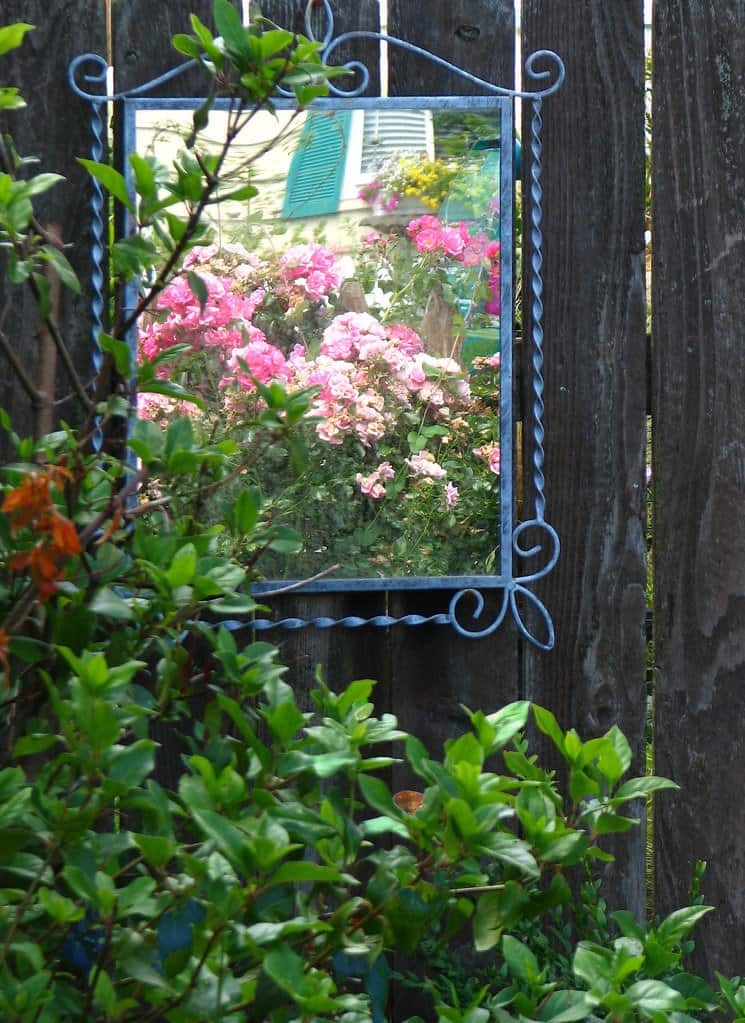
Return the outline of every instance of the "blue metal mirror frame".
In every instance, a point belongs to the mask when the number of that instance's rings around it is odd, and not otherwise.
[[[328,64],[337,46],[354,39],[372,39],[407,50],[480,87],[487,95],[462,97],[363,97],[370,81],[367,67],[354,60],[343,65],[355,73],[359,83],[348,91],[330,82],[331,99],[314,101],[313,109],[341,110],[350,108],[493,110],[500,116],[500,138],[514,140],[514,100],[519,97],[532,105],[530,136],[530,191],[524,206],[530,225],[531,380],[532,490],[525,500],[533,515],[516,524],[513,506],[513,360],[512,327],[514,308],[512,264],[513,220],[513,144],[500,146],[500,234],[502,241],[501,307],[500,426],[502,477],[511,483],[500,487],[500,575],[343,579],[325,578],[295,587],[303,593],[438,590],[454,591],[447,614],[329,618],[254,619],[256,630],[284,629],[437,624],[450,625],[464,637],[477,638],[493,634],[509,613],[523,637],[543,650],[551,650],[556,639],[550,613],[530,586],[550,573],[559,559],[559,535],[546,519],[543,404],[544,380],[542,186],[542,99],[558,90],[564,79],[564,64],[556,54],[542,49],[526,60],[526,77],[545,86],[524,92],[499,86],[484,80],[419,47],[383,33],[356,30],[334,38],[333,17],[328,0],[323,0],[322,9],[327,25],[322,40],[322,60]],[[100,56],[85,53],[71,61],[68,76],[72,90],[91,105],[91,160],[100,161],[103,155],[103,127],[106,103],[117,102],[123,104],[123,153],[135,152],[137,111],[146,109],[175,110],[194,109],[202,100],[149,98],[147,94],[197,64],[192,60],[155,79],[125,93],[105,94],[108,67]],[[98,340],[103,324],[104,292],[104,196],[100,183],[94,180],[91,203],[92,271],[91,333],[94,371],[101,369],[102,355]],[[491,622],[478,625],[485,606],[484,592],[501,591],[501,602]],[[287,581],[256,583],[252,592],[267,599],[275,591],[288,591]],[[516,564],[539,557],[544,562],[534,571],[521,574]],[[306,35],[315,39],[311,15],[314,4],[309,0],[306,12]],[[530,616],[527,621],[519,602],[530,608],[539,627],[535,630]],[[292,106],[289,94],[278,98],[277,105]],[[137,283],[124,301],[135,305]],[[540,538],[537,543],[526,543],[531,535]]]

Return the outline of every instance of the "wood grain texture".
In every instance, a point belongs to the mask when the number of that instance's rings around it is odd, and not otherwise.
[[[560,92],[544,101],[545,370],[547,518],[557,529],[563,546],[559,564],[537,590],[556,622],[557,647],[548,655],[526,645],[523,662],[526,697],[551,708],[565,728],[574,726],[587,738],[618,724],[632,743],[637,770],[643,771],[645,715],[645,530],[644,525],[645,369],[643,193],[643,21],[641,0],[580,0],[570,5],[547,0],[525,0],[523,7],[523,56],[542,47],[557,51],[566,62],[566,83]],[[609,873],[611,901],[643,914],[643,830],[623,840],[623,853]],[[529,150],[527,123],[523,124],[523,154]],[[532,402],[526,395],[526,420]],[[530,440],[530,421],[524,431]]]
[[[2,83],[18,87],[28,104],[26,109],[0,115],[0,131],[10,133],[20,154],[39,158],[41,171],[63,174],[67,180],[33,201],[42,224],[59,224],[63,241],[71,247],[66,252],[83,285],[80,297],[65,287],[61,291],[60,318],[64,335],[81,378],[87,379],[91,376],[89,316],[89,178],[75,157],[90,155],[89,108],[71,92],[66,80],[69,60],[86,51],[105,53],[103,7],[88,0],[65,0],[51,5],[43,0],[4,0],[0,20],[5,24],[21,21],[37,26],[26,37],[21,47],[2,56]],[[35,304],[27,289],[7,283],[4,259],[0,260],[0,326],[14,346],[28,372],[35,374],[39,324]],[[4,357],[0,354],[0,405],[10,413],[18,434],[30,434],[32,425],[28,398],[15,379]],[[74,423],[82,417],[78,403],[68,398],[55,406],[56,415]],[[71,394],[68,377],[57,371],[57,401]]]
[[[318,668],[331,688],[341,688],[354,679],[362,677],[382,678],[375,695],[376,702],[387,706],[387,664],[386,631],[372,627],[351,630],[341,627],[323,630],[307,629],[290,632],[279,630],[263,635],[279,644],[283,663],[289,666],[287,678],[306,702]],[[385,612],[385,594],[332,594],[296,595],[270,600],[274,618],[293,617],[309,618],[320,617],[341,618],[352,615],[369,618]],[[336,35],[355,29],[378,31],[380,27],[378,0],[363,0],[358,4],[350,5],[334,0],[332,4]],[[260,0],[261,14],[279,25],[304,34],[305,0]],[[349,59],[360,60],[369,68],[374,93],[379,87],[379,53],[377,43],[360,41],[336,50],[331,63],[340,64]],[[322,36],[326,26],[315,13],[312,24],[315,35]]]
[[[178,33],[192,33],[189,14],[194,13],[210,30],[214,28],[212,17],[213,0],[160,0],[156,3],[147,3],[142,0],[114,0],[113,14],[114,63],[116,71],[115,87],[120,91],[136,87],[185,62],[186,58],[172,47],[172,37]],[[149,95],[185,97],[198,96],[204,93],[206,80],[204,71],[196,69],[173,79]],[[233,5],[240,10],[239,0],[233,0]]]
[[[424,7],[409,0],[390,0],[389,34],[415,44],[490,82],[508,87],[512,85],[514,66],[514,6],[512,0],[453,0]],[[391,47],[390,56],[391,95],[467,95],[484,91],[471,83],[399,48]]]
[[[394,630],[391,635],[392,704],[404,727],[414,732],[433,753],[441,753],[444,740],[462,733],[466,723],[460,704],[491,711],[519,696],[517,632],[507,624],[491,636],[480,640],[463,638],[448,627],[431,626]],[[426,18],[419,6],[395,0],[390,3],[389,33],[417,44],[486,79],[512,82],[514,63],[514,13],[512,3],[490,1],[442,3],[430,7]],[[391,49],[391,95],[463,94],[471,91],[467,83],[422,60]],[[391,613],[398,616],[416,611],[427,615],[447,610],[451,593],[394,593],[390,595]],[[482,621],[490,622],[488,605]],[[468,25],[469,33],[458,31]]]
[[[741,0],[655,0],[653,195],[653,296],[655,552],[656,714],[655,753],[657,772],[673,777],[682,790],[660,801],[655,813],[657,909],[664,913],[684,903],[693,863],[699,858],[709,861],[703,887],[706,902],[717,907],[697,929],[696,966],[707,975],[742,973],[745,871],[745,743],[740,725],[745,675],[745,460],[744,346],[745,180],[742,144],[745,133],[745,11]]]

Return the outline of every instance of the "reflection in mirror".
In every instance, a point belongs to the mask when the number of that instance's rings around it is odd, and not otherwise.
[[[500,123],[498,106],[481,110],[379,108],[258,111],[231,150],[225,201],[212,207],[212,237],[187,257],[186,270],[159,297],[156,310],[141,327],[140,346],[149,357],[178,342],[198,354],[165,364],[205,398],[205,408],[193,414],[194,429],[216,439],[228,423],[237,442],[232,500],[240,493],[242,514],[266,523],[265,545],[248,553],[263,578],[332,576],[342,578],[461,576],[500,573]],[[181,152],[192,115],[187,111],[144,109],[137,112],[137,151],[168,167],[179,161],[187,174],[195,155]],[[273,380],[307,406],[294,444],[260,442],[251,425],[271,405]],[[225,137],[225,115],[214,111],[198,147],[201,159]],[[169,417],[169,405],[157,396],[142,396],[139,414],[158,421]],[[199,514],[219,518],[208,497]],[[215,491],[214,501],[225,504],[227,493]]]

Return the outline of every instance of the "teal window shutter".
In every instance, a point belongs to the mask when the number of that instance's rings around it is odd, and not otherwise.
[[[311,111],[307,115],[296,150],[291,161],[283,205],[282,216],[288,219],[337,213],[344,174],[351,115],[351,111],[331,112]]]

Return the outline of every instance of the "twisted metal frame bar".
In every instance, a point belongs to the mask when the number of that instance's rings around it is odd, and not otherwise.
[[[554,51],[540,50],[529,55],[525,63],[526,79],[544,86],[525,90],[510,89],[487,81],[418,46],[385,33],[358,29],[334,38],[334,19],[329,0],[307,0],[305,15],[306,36],[319,40],[314,21],[325,20],[321,37],[320,59],[327,65],[337,48],[349,41],[369,39],[390,45],[427,60],[496,97],[512,100],[520,98],[532,102],[530,184],[532,423],[533,518],[513,525],[511,491],[503,499],[500,487],[500,538],[501,576],[451,580],[462,585],[451,597],[447,612],[428,616],[419,614],[329,617],[269,619],[255,618],[249,623],[227,622],[228,627],[250,626],[260,632],[273,629],[389,627],[394,626],[448,625],[465,638],[482,638],[498,630],[509,611],[521,636],[541,649],[551,650],[555,642],[554,624],[546,607],[529,587],[556,567],[560,550],[559,536],[545,518],[543,333],[542,132],[542,99],[558,91],[565,78],[564,63]],[[144,84],[122,92],[106,93],[108,66],[100,56],[88,53],[72,60],[67,77],[74,93],[91,104],[92,159],[98,161],[103,153],[101,108],[109,102],[135,100],[199,64],[193,59]],[[97,339],[103,326],[103,193],[100,183],[94,180],[91,207],[93,301],[91,307],[94,369],[99,370],[103,356]],[[502,373],[510,386],[502,388],[501,407],[503,470],[511,480],[512,464],[511,387],[512,375],[511,344],[503,353]],[[344,580],[340,584],[316,585],[313,590],[347,590],[447,588],[447,579],[415,581],[421,585],[405,585],[395,580]],[[341,65],[361,80],[348,90],[329,82],[329,93],[338,100],[360,99],[363,107],[376,102],[363,96],[370,83],[369,71],[360,61],[350,60]],[[478,625],[486,605],[484,590],[500,590],[503,598],[489,624]],[[513,557],[521,561],[543,557],[544,563],[530,573],[514,576]],[[511,273],[502,275],[502,308],[512,309]],[[255,588],[264,597],[286,584],[268,584]],[[531,546],[525,542],[528,530],[542,538]],[[278,94],[290,100],[294,94],[280,88]],[[526,606],[539,628],[523,613]],[[103,91],[90,91],[86,86],[103,87]],[[507,221],[512,236],[511,209]],[[510,107],[509,136],[513,133]],[[402,99],[384,101],[399,105]],[[86,66],[97,71],[83,73]],[[503,146],[503,168],[507,156]],[[411,99],[418,106],[422,98]]]

